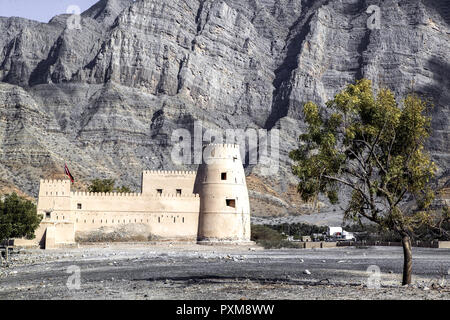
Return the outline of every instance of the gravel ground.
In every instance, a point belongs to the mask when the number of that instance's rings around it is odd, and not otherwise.
[[[215,247],[186,244],[138,244],[85,245],[78,248],[51,250],[23,249],[17,254],[12,255],[9,267],[0,267],[0,299],[199,299],[433,299],[450,299],[450,249],[413,248],[413,285],[406,287],[401,287],[402,251],[401,247],[389,247],[265,250],[258,247]],[[367,287],[369,276],[367,268],[373,264],[380,268],[380,289],[371,289]],[[69,266],[80,267],[80,289],[70,289],[66,285],[75,275],[67,273]]]

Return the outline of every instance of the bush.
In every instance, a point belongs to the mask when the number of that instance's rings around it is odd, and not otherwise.
[[[88,187],[88,191],[90,192],[103,193],[113,192],[124,193],[131,193],[131,189],[130,188],[126,186],[122,186],[118,188],[113,186],[116,184],[114,179],[94,179],[93,181],[92,179],[90,186]]]
[[[113,192],[115,181],[114,179],[95,179],[91,181],[91,185],[88,187],[88,191],[91,192],[95,192],[99,193],[101,192],[105,193],[109,192]]]
[[[114,191],[120,193],[130,193],[132,192],[130,188],[126,186],[121,186],[123,187],[117,188],[116,187]]]
[[[28,239],[32,239],[36,236],[34,233],[41,221],[42,217],[37,215],[36,206],[30,201],[24,198],[20,197],[15,193],[5,196],[3,200],[0,200],[0,241],[1,241],[13,238],[20,238],[25,237]]]
[[[258,244],[262,246],[267,249],[293,248],[298,248],[300,244],[292,242],[286,240],[284,235],[274,229],[270,226],[266,225],[252,225],[251,232],[251,240],[255,241]]]
[[[304,223],[294,223],[290,224],[288,223],[284,223],[282,224],[274,225],[269,227],[278,231],[281,233],[282,232],[286,234],[287,235],[294,236],[294,238],[299,238],[302,236],[309,236],[313,234],[314,233],[324,233],[328,230],[326,226],[322,226],[312,225]]]
[[[258,242],[265,241],[278,241],[278,242],[284,239],[283,235],[277,231],[265,225],[252,225],[251,230],[251,240],[252,240],[258,243]]]

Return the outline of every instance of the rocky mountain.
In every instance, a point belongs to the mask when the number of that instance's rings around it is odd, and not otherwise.
[[[180,166],[171,160],[173,130],[184,128],[193,132],[194,121],[201,121],[202,129],[278,129],[280,133],[278,173],[267,175],[260,164],[246,166],[254,215],[271,215],[298,214],[308,209],[298,199],[287,153],[297,145],[296,139],[303,129],[301,106],[310,99],[322,104],[331,98],[348,83],[363,77],[371,79],[376,87],[388,87],[401,97],[413,90],[433,100],[433,134],[428,145],[439,168],[439,184],[450,183],[450,3],[445,0],[137,0],[102,0],[79,16],[59,15],[44,23],[18,18],[0,17],[0,168],[0,182],[3,191],[18,190],[36,197],[40,178],[63,178],[63,166],[66,161],[77,181],[74,188],[82,189],[91,178],[112,178],[137,190],[140,185],[140,171],[147,169],[195,169],[196,165]],[[378,7],[380,28],[369,27],[367,22],[374,14],[368,6]]]

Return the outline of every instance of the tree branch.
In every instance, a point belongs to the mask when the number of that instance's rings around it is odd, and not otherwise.
[[[366,145],[366,147],[370,149],[371,150],[368,159],[364,162],[368,163],[369,162],[372,155],[376,161],[379,167],[384,173],[385,174],[387,174],[387,172],[386,170],[381,163],[379,159],[373,152],[372,147],[369,143],[364,140],[357,140],[355,139],[356,142],[361,142]]]
[[[354,185],[354,184],[339,178],[326,175],[322,176],[327,179],[342,183],[343,184],[348,186],[354,190],[358,191],[364,198],[367,203],[369,203],[367,196],[360,188]]]

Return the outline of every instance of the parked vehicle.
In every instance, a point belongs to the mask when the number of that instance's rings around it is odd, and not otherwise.
[[[342,235],[344,239],[344,240],[349,241],[356,241],[356,237],[353,233],[345,231],[344,229]]]
[[[342,227],[328,227],[327,229],[326,240],[329,241],[356,241],[356,238],[354,234],[350,232],[345,231]]]

